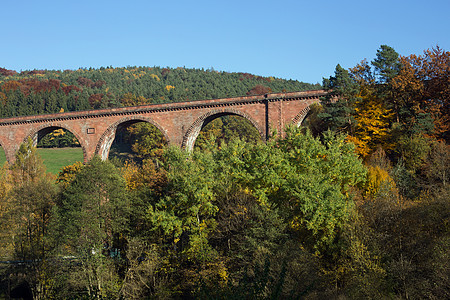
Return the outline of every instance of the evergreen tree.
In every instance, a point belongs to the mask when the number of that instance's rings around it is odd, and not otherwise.
[[[375,67],[375,71],[378,76],[378,81],[381,83],[388,83],[399,73],[401,66],[399,59],[399,55],[392,47],[385,45],[381,45],[377,51],[376,58],[372,61],[372,65]]]
[[[354,126],[356,126],[356,121],[354,117],[355,112],[354,109],[354,103],[358,100],[359,86],[350,75],[348,71],[343,68],[338,64],[335,70],[335,75],[323,80],[323,85],[325,89],[332,91],[332,95],[327,97],[324,102],[324,108],[323,112],[319,113],[318,116],[323,122],[323,130],[329,129],[335,131],[337,130],[349,133],[353,133]]]

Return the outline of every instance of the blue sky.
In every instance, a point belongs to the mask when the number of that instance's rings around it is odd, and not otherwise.
[[[363,59],[373,60],[380,45],[387,44],[403,55],[422,54],[423,50],[437,46],[450,51],[450,0],[436,0],[420,1],[414,0],[344,1],[311,0],[241,1],[153,1],[115,0],[103,1],[90,0],[26,1],[0,0],[1,31],[0,54],[0,67],[16,70],[47,69],[60,70],[107,66],[149,66],[203,68],[213,68],[220,71],[243,72],[315,83],[333,74],[337,63],[348,69]]]

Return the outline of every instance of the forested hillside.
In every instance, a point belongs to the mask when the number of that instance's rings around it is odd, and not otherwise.
[[[263,77],[245,73],[230,73],[207,70],[179,68],[141,67],[111,68],[69,70],[61,71],[37,70],[17,72],[0,67],[0,117],[5,117],[49,113],[56,113],[62,111],[73,111],[154,103],[175,102],[242,96],[249,94],[262,94],[270,92],[295,91],[319,89],[321,85],[304,83],[293,80],[287,80],[270,77]]]
[[[337,101],[331,96],[313,107],[300,128],[287,127],[283,136],[275,134],[267,141],[261,141],[251,126],[231,117],[214,120],[202,129],[193,152],[167,146],[156,129],[139,123],[122,134],[121,139],[128,140],[137,160],[102,160],[96,156],[88,164],[77,163],[64,167],[57,177],[47,173],[31,139],[20,147],[14,164],[0,167],[0,298],[17,297],[40,299],[450,299],[450,148],[449,144],[450,114],[450,52],[436,47],[417,55],[401,56],[392,47],[381,45],[372,61],[365,60],[349,70],[337,65],[335,73],[323,80],[323,87],[338,96]],[[146,69],[129,68],[19,74],[3,70],[2,96],[5,111],[21,108],[10,99],[48,99],[60,95],[76,106],[53,105],[53,111],[164,101],[178,101],[178,91],[187,99],[212,98],[273,91],[316,88],[296,82],[256,77],[246,74],[219,74],[214,71]],[[211,80],[181,80],[186,73]],[[145,89],[139,82],[152,82],[157,89]],[[221,78],[235,78],[224,84],[219,84]],[[66,135],[59,131],[53,137]]]

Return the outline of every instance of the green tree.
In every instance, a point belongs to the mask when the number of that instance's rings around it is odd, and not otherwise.
[[[324,129],[325,130],[329,129],[335,131],[337,130],[352,134],[355,125],[357,124],[355,118],[354,103],[358,100],[359,86],[356,81],[352,79],[348,71],[343,68],[338,64],[335,70],[335,75],[323,80],[323,84],[324,88],[333,92],[332,95],[328,96],[323,103],[323,111],[318,114],[318,118],[321,119]]]
[[[392,47],[385,45],[381,45],[377,52],[376,57],[372,63],[375,68],[375,73],[378,77],[378,81],[381,83],[388,83],[399,73],[401,66],[399,59],[399,55]]]
[[[111,257],[116,257],[125,250],[120,237],[127,233],[127,221],[129,217],[129,206],[124,179],[119,172],[111,163],[101,161],[99,157],[94,157],[87,166],[83,167],[63,192],[61,198],[56,204],[54,212],[55,216],[53,223],[55,237],[60,247],[59,254],[74,256],[78,263],[71,273],[65,287],[69,289],[80,289],[86,291],[91,298],[113,297],[118,293],[120,286],[116,267]]]

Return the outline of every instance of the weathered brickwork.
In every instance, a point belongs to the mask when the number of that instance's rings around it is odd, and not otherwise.
[[[8,161],[13,162],[19,146],[30,137],[36,142],[44,135],[58,128],[63,128],[72,132],[80,143],[83,150],[85,162],[89,161],[93,156],[97,154],[106,159],[118,128],[123,127],[139,122],[148,122],[156,126],[162,133],[170,144],[176,145],[191,150],[202,127],[207,123],[218,117],[225,115],[239,115],[250,121],[260,133],[262,140],[266,139],[271,131],[275,129],[279,134],[283,134],[283,129],[290,124],[299,125],[309,111],[309,106],[313,103],[319,102],[321,97],[327,96],[327,92],[320,90],[312,91],[268,94],[264,95],[208,100],[149,105],[108,109],[53,114],[0,119],[0,144],[3,148]]]

